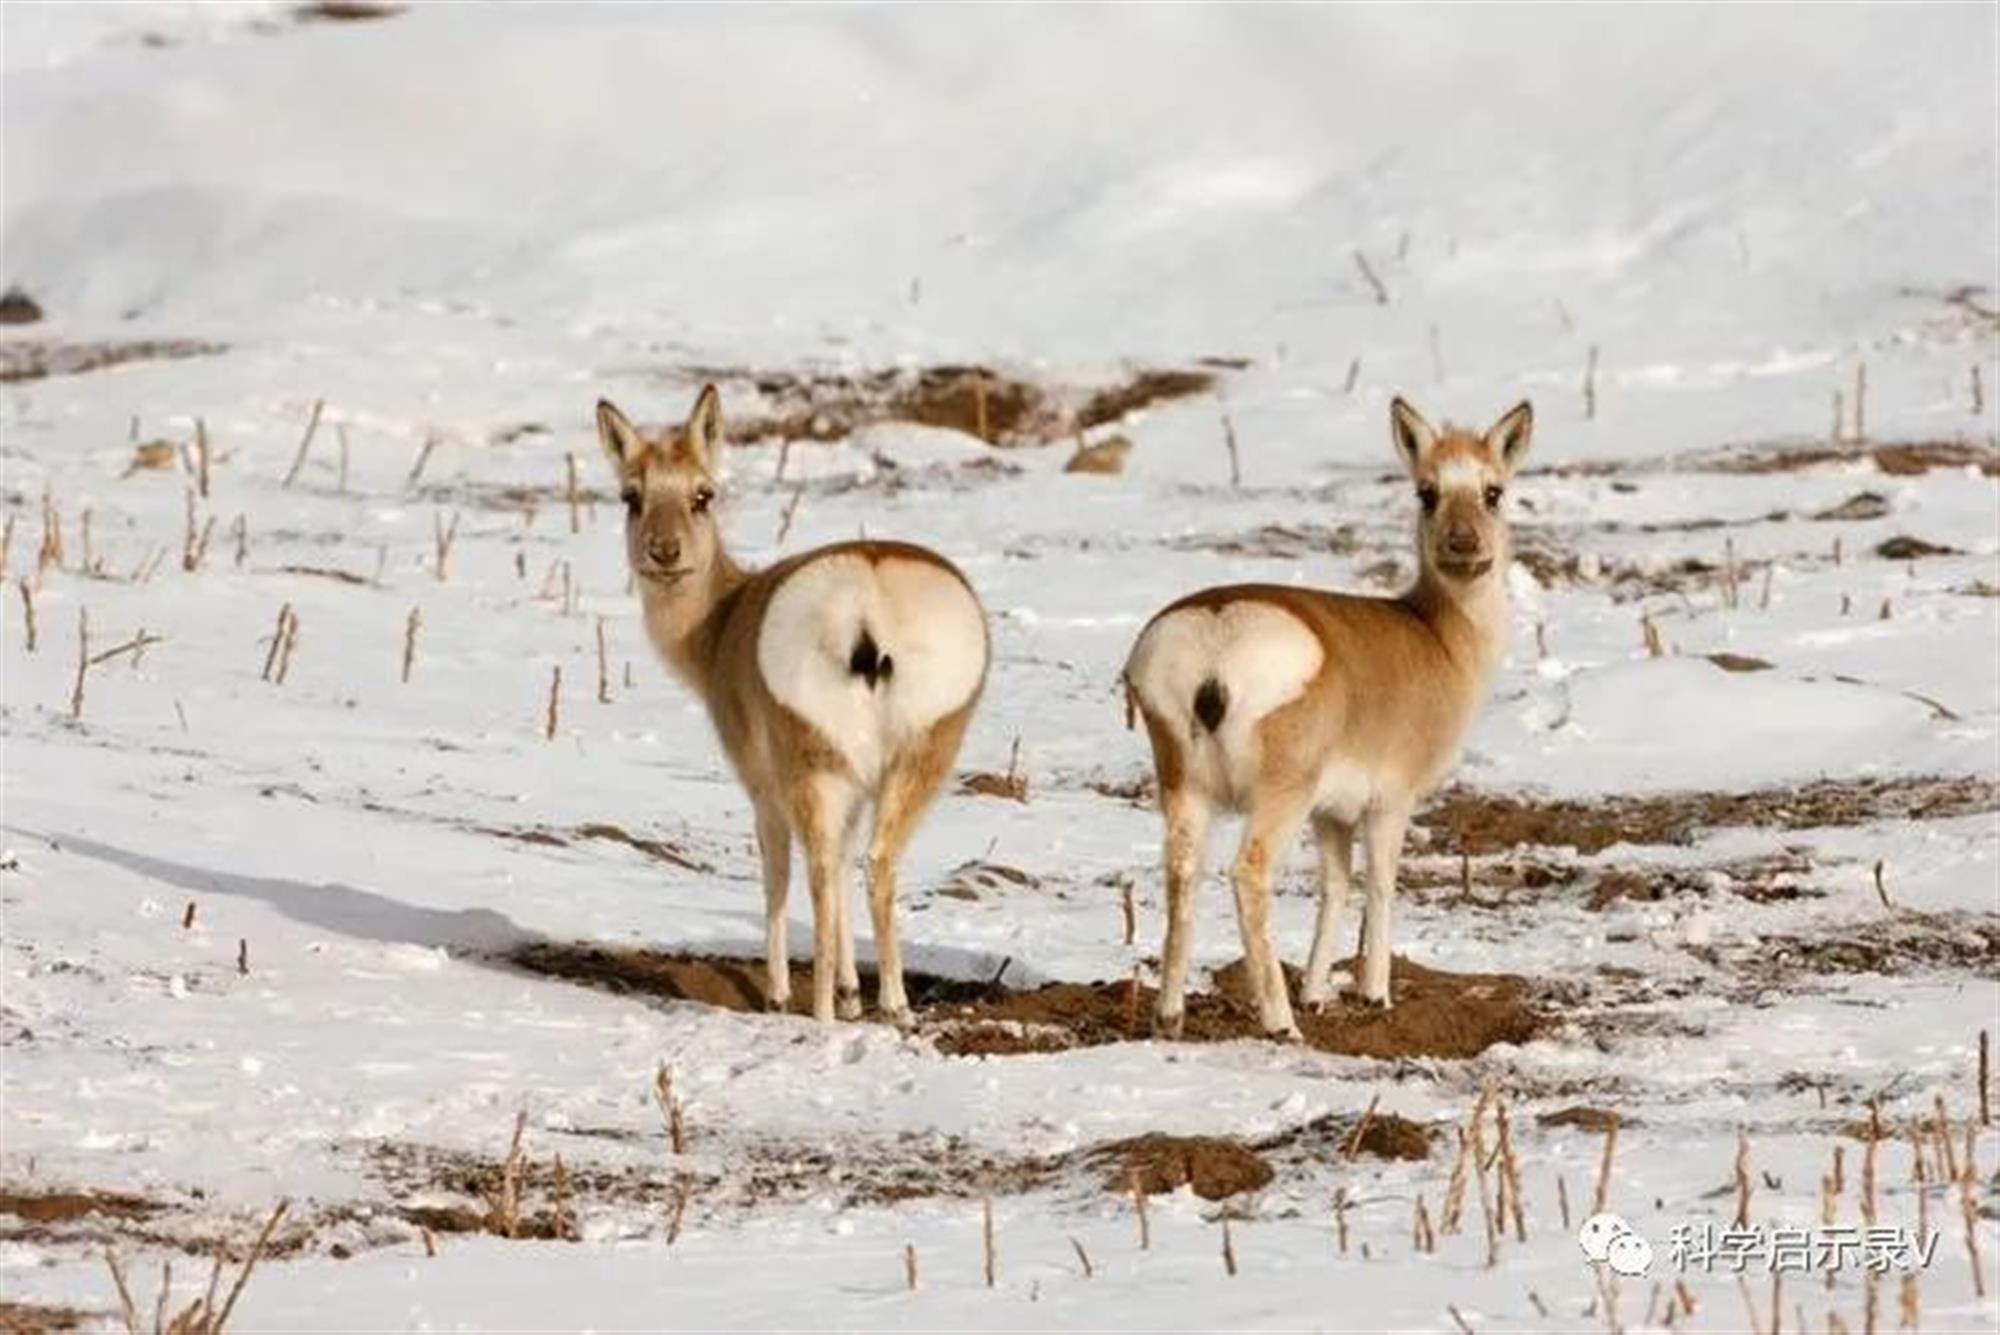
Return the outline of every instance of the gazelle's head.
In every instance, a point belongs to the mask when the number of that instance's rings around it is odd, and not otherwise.
[[[635,576],[656,588],[670,589],[690,583],[690,577],[707,575],[716,563],[721,546],[713,513],[718,491],[714,465],[722,445],[719,397],[713,384],[703,388],[685,425],[650,436],[642,435],[615,405],[601,399],[596,407],[600,438],[616,470],[625,511],[628,560]]]
[[[1450,427],[1438,432],[1400,396],[1391,405],[1393,438],[1416,487],[1419,503],[1418,550],[1423,569],[1452,582],[1472,581],[1503,567],[1508,555],[1508,530],[1503,508],[1507,488],[1530,443],[1533,408],[1523,400],[1482,435]]]

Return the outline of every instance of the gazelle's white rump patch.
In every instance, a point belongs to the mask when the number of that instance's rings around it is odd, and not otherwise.
[[[1189,778],[1223,805],[1236,805],[1252,786],[1256,760],[1253,726],[1266,715],[1296,699],[1321,669],[1325,652],[1314,633],[1292,613],[1264,601],[1244,599],[1219,605],[1185,607],[1158,619],[1142,634],[1127,664],[1126,678],[1142,703],[1189,743]],[[1211,679],[1221,688],[1225,704],[1222,721],[1212,736],[1193,716],[1196,693]]]
[[[843,755],[860,779],[872,785],[895,747],[971,701],[987,669],[988,647],[985,617],[975,597],[951,571],[926,561],[891,556],[875,562],[857,553],[839,552],[808,561],[785,577],[768,602],[757,637],[757,668],[774,697],[812,725]],[[864,631],[891,667],[873,687],[850,667]]]

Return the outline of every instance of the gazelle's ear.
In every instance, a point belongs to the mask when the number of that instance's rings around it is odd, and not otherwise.
[[[1500,418],[1486,434],[1486,444],[1511,472],[1517,468],[1527,452],[1532,435],[1533,411],[1530,402],[1523,400]]]
[[[688,418],[682,438],[691,462],[706,472],[715,473],[722,449],[722,422],[719,397],[716,387],[711,382],[702,389]]]
[[[1423,455],[1433,446],[1436,440],[1436,432],[1415,408],[1399,396],[1392,400],[1391,409],[1392,437],[1408,469],[1414,471]]]
[[[622,473],[631,466],[641,450],[641,442],[637,431],[621,411],[608,400],[600,399],[597,404],[596,415],[601,442],[616,468]]]

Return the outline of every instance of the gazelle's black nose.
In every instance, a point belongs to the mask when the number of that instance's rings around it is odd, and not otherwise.
[[[671,569],[677,566],[680,555],[680,545],[678,541],[670,538],[652,538],[647,545],[647,554],[655,565],[662,568]]]
[[[1476,555],[1480,549],[1480,541],[1477,533],[1470,529],[1456,528],[1448,533],[1446,539],[1446,551],[1454,556],[1465,556]]]

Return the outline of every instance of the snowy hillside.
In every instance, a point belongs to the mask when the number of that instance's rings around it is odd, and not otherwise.
[[[1920,1305],[1922,1329],[1993,1329],[2000,1316],[2000,1136],[1980,1122],[1979,1035],[2000,1029],[2000,155],[1993,140],[2000,34],[1987,8],[413,6],[373,19],[323,17],[340,6],[14,3],[1,8],[0,273],[41,315],[0,329],[0,490],[8,531],[0,690],[0,1325],[121,1325],[105,1245],[124,1258],[146,1323],[166,1259],[179,1308],[289,1200],[230,1328],[1134,1327],[1491,1330],[1862,1328]],[[1453,784],[1418,817],[1395,926],[1401,1004],[1387,1018],[1339,1005],[1296,1047],[1262,1043],[1231,986],[1238,928],[1219,876],[1199,905],[1191,1042],[1145,1038],[1163,915],[1149,762],[1114,686],[1138,626],[1179,593],[1241,579],[1393,592],[1411,573],[1414,504],[1388,441],[1395,394],[1472,426],[1530,397],[1538,427],[1514,500],[1513,648]],[[757,1013],[763,905],[749,810],[695,701],[653,659],[626,579],[618,499],[590,419],[600,395],[647,422],[675,421],[713,378],[732,437],[724,529],[748,562],[866,533],[928,543],[965,569],[991,612],[995,667],[951,793],[918,833],[902,878],[917,1031]],[[1755,1225],[1884,1224],[1939,1232],[1921,1278],[1804,1275],[1675,1268],[1671,1231],[1736,1219],[1742,1147]],[[1573,1237],[1600,1199],[1653,1244],[1645,1277],[1590,1267]],[[1314,911],[1304,851],[1282,873],[1273,919],[1283,959],[1303,963]],[[1065,472],[1079,444],[1130,442],[1120,473]],[[1468,1174],[1458,1131],[1493,1145],[1504,1105],[1510,1154]],[[811,941],[803,886],[791,897],[795,951]]]

